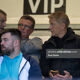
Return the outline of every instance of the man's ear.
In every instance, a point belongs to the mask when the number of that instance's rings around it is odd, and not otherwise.
[[[18,46],[19,44],[19,40],[15,40],[14,43],[14,47]]]
[[[66,26],[65,23],[62,23],[62,27],[63,29],[67,27]]]

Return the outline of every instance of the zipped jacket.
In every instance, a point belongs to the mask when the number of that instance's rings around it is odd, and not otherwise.
[[[42,80],[42,77],[40,69],[38,64],[33,58],[28,56],[29,57],[25,58],[23,56],[21,63],[20,64],[19,71],[18,80]],[[2,56],[0,56],[0,67],[1,69],[1,64],[3,60],[4,57]],[[32,62],[33,62],[33,63],[32,64]]]

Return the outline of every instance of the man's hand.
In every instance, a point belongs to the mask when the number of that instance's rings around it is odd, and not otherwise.
[[[54,75],[52,73],[52,69],[49,74],[52,79],[53,80],[72,80],[72,77],[68,71],[64,71],[64,74],[66,75],[61,75],[58,73]]]

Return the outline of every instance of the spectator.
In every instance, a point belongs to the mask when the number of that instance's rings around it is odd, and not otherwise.
[[[42,72],[43,76],[47,78],[47,77],[51,77],[54,80],[71,80],[73,79],[78,80],[74,78],[80,78],[80,59],[78,58],[46,58],[46,50],[49,49],[80,49],[80,37],[77,35],[75,33],[70,27],[68,27],[70,23],[68,16],[63,12],[59,11],[51,14],[50,13],[49,20],[50,24],[49,28],[52,34],[50,39],[43,44],[41,56],[40,61],[40,65]],[[52,74],[52,73],[55,69],[56,74],[55,72],[55,75]]]
[[[27,53],[27,55],[31,55],[33,57],[38,61],[39,61],[40,53],[40,52],[42,48],[42,40],[40,38],[36,37],[32,39],[29,38],[31,34],[34,30],[35,22],[34,18],[28,15],[25,15],[21,17],[18,23],[18,28],[22,35],[21,48],[21,49],[23,53]]]
[[[33,60],[33,63],[34,64],[30,64],[29,60],[26,60],[29,58],[24,58],[23,55],[24,54],[20,51],[21,35],[20,31],[16,29],[6,29],[2,32],[1,37],[1,41],[2,39],[1,44],[1,49],[2,51],[4,56],[0,56],[0,80],[41,80],[41,76],[42,78],[41,74],[40,69],[36,62]],[[32,65],[35,64],[35,68],[34,65]],[[33,76],[32,74],[33,72]]]

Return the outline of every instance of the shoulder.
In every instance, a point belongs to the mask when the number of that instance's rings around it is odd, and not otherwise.
[[[42,43],[43,45],[42,39],[41,39],[37,37],[36,37],[34,38],[33,38],[27,41],[26,43],[26,40],[24,46],[26,49],[41,49],[42,47]],[[23,44],[22,43],[22,45],[23,45]],[[26,47],[27,47],[28,48],[26,48]]]
[[[80,35],[76,34],[74,35],[79,39],[80,39]]]
[[[29,42],[30,42],[34,45],[36,46],[34,47],[41,47],[43,43],[42,39],[38,37],[35,37],[29,40]]]
[[[54,39],[55,38],[51,37],[46,41],[44,42],[43,47],[46,47],[48,44],[48,47],[50,43],[51,45],[54,41]]]
[[[76,34],[73,34],[71,37],[73,38],[71,39],[72,41],[70,44],[75,46],[75,48],[80,48],[80,35]]]
[[[78,42],[80,42],[80,35],[76,34],[74,35],[74,39]]]
[[[42,39],[38,37],[35,37],[29,40],[30,41],[36,43],[42,43]]]
[[[33,37],[35,38],[30,39],[36,41],[37,40],[42,41],[42,39],[38,37]]]
[[[39,66],[39,65],[35,59],[28,55],[24,55],[24,58],[28,61],[29,61],[31,67],[37,66],[38,68]]]
[[[75,34],[76,40],[79,44],[80,46],[80,35]]]
[[[35,78],[35,80],[38,80],[40,79],[41,80],[42,77],[41,72],[39,65],[35,59],[34,59],[30,56],[25,56],[25,57],[30,63],[29,78],[31,79]],[[38,79],[38,78],[39,78],[39,79]]]
[[[76,34],[72,29],[72,28],[69,27],[67,33],[69,33],[69,38],[77,40],[78,39],[80,39],[80,35]]]

